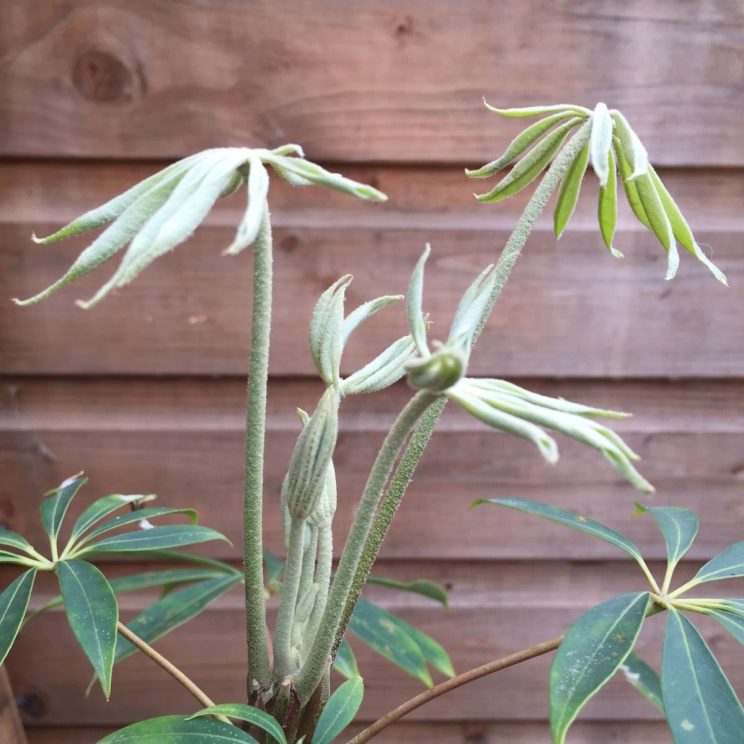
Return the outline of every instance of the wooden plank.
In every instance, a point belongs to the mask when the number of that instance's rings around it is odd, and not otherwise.
[[[27,744],[27,739],[21,721],[16,702],[15,694],[14,696],[5,666],[3,665],[0,669],[0,740],[6,744]]]
[[[418,741],[434,744],[516,744],[534,744],[548,740],[548,722],[504,724],[500,723],[407,724],[403,723],[390,727],[378,739],[381,744],[407,744]],[[671,738],[665,724],[658,722],[577,722],[571,729],[572,744],[596,744],[600,742],[659,744],[671,744]],[[34,728],[29,729],[29,744],[93,744],[110,731],[109,729],[79,728]],[[362,728],[356,724],[348,729],[350,738]]]
[[[744,311],[740,242],[744,223],[736,205],[744,198],[743,180],[723,175],[679,175],[669,180],[703,241],[726,272],[733,287],[724,289],[688,255],[683,256],[679,279],[664,284],[663,251],[625,215],[617,239],[628,259],[614,263],[602,246],[595,226],[593,182],[587,189],[573,229],[557,247],[547,220],[542,221],[526,250],[473,359],[471,371],[478,374],[564,376],[650,376],[739,377],[744,366],[737,322]],[[391,191],[391,206],[360,204],[313,190],[276,189],[277,281],[272,368],[276,374],[312,374],[306,329],[315,300],[327,285],[347,270],[357,276],[349,292],[349,306],[381,293],[405,291],[410,269],[428,239],[435,247],[427,278],[426,306],[435,321],[433,337],[445,335],[454,306],[474,274],[494,257],[517,218],[519,205],[473,205],[469,185],[458,173],[389,169],[352,170]],[[113,271],[105,267],[41,305],[23,309],[5,305],[0,313],[0,371],[23,374],[209,374],[244,373],[247,363],[250,257],[219,258],[219,248],[229,243],[243,200],[237,196],[222,205],[188,245],[153,265],[132,285],[87,314],[72,306],[72,298],[90,296]],[[42,166],[25,171],[20,165],[0,180],[0,297],[29,296],[61,275],[85,242],[83,238],[50,247],[33,247],[28,234],[50,230],[99,201],[102,189],[110,196],[144,172],[142,168],[82,168],[78,166]],[[346,373],[357,368],[405,329],[403,308],[393,307],[374,319],[353,338],[343,363]],[[100,339],[117,339],[101,353]]]
[[[4,5],[1,120],[3,133],[0,152],[6,155],[152,157],[177,154],[227,142],[274,145],[299,140],[314,157],[340,160],[417,161],[489,160],[512,133],[479,105],[482,94],[503,105],[535,104],[564,100],[593,106],[600,97],[625,110],[654,155],[662,164],[744,164],[738,103],[738,67],[742,21],[739,5],[731,0],[706,0],[685,13],[674,0],[628,2],[620,9],[610,0],[565,4],[542,0],[510,0],[497,5],[481,0],[466,0],[455,8],[446,0],[415,4],[294,0],[290,4],[213,2],[206,11],[203,3],[142,0],[101,4],[91,0],[65,0],[43,4],[11,0]]]
[[[21,695],[31,689],[40,701],[34,722],[39,725],[79,725],[114,726],[138,718],[193,710],[195,704],[167,677],[144,658],[130,658],[115,671],[112,699],[107,703],[97,689],[86,699],[81,695],[90,677],[89,667],[68,633],[59,630],[64,620],[61,612],[52,611],[35,619],[21,634],[7,664],[16,689]],[[607,575],[598,570],[584,580],[581,598],[575,590],[560,598],[550,591],[545,599],[537,598],[534,584],[512,594],[472,596],[466,604],[453,603],[449,612],[420,604],[386,604],[446,646],[458,671],[467,669],[564,631],[589,605],[628,585],[625,581],[609,584]],[[237,590],[183,628],[161,640],[157,647],[190,675],[217,701],[240,700],[243,694],[244,627],[241,592]],[[412,721],[544,721],[547,716],[546,688],[550,657],[541,657],[463,688],[412,714]],[[368,691],[359,720],[370,721],[421,690],[421,685],[366,649],[351,636]],[[582,720],[616,720],[619,710],[630,720],[657,721],[660,714],[621,679],[615,679],[586,707]],[[744,684],[744,659],[735,641],[725,631],[703,621],[701,627],[722,660],[735,688]],[[664,620],[657,617],[649,621],[639,643],[639,652],[653,663],[658,663]],[[130,595],[121,602],[126,617],[143,605]],[[44,664],[27,664],[30,655],[44,660]],[[546,583],[559,572],[547,570],[544,575]]]
[[[16,381],[3,387],[5,404],[0,412],[0,467],[5,475],[0,487],[0,515],[10,527],[42,542],[35,506],[45,491],[84,467],[92,479],[76,508],[107,492],[158,492],[163,503],[198,507],[203,522],[228,534],[236,548],[221,543],[203,547],[206,552],[235,558],[240,544],[239,495],[242,491],[243,381],[234,380]],[[661,558],[664,549],[652,521],[632,518],[634,492],[600,455],[564,438],[560,440],[562,458],[558,466],[549,468],[529,444],[492,432],[451,406],[429,449],[384,548],[389,557],[522,558],[559,556],[578,558],[617,557],[616,549],[592,539],[567,539],[563,529],[535,519],[484,507],[477,516],[466,508],[475,498],[517,495],[547,501],[599,518],[632,535],[649,557]],[[642,457],[642,470],[659,488],[653,503],[683,505],[705,513],[703,529],[691,555],[704,559],[740,538],[742,447],[744,416],[739,383],[596,383],[529,384],[549,394],[637,412],[637,417],[617,423],[617,428]],[[404,385],[383,394],[350,398],[344,404],[336,459],[340,493],[337,534],[344,534],[384,431],[410,394]],[[273,382],[270,393],[266,515],[269,544],[279,551],[278,493],[299,427],[294,411],[296,406],[313,407],[321,387],[302,381]],[[451,540],[452,534],[467,535],[467,539]],[[422,511],[437,518],[421,519]]]

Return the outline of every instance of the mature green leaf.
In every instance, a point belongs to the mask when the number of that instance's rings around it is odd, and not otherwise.
[[[707,267],[722,284],[727,285],[727,280],[725,275],[705,254],[697,243],[689,226],[676,203],[653,168],[649,165],[649,174],[656,189],[671,225],[675,237],[680,244]]]
[[[52,540],[56,541],[66,512],[72,499],[87,480],[81,473],[67,479],[57,488],[45,494],[45,498],[40,507],[41,519],[45,530]]]
[[[226,703],[205,708],[188,718],[189,721],[207,715],[220,715],[247,722],[266,732],[279,744],[287,744],[287,740],[283,730],[277,721],[270,715],[264,711],[255,707],[238,703]]]
[[[525,118],[544,115],[559,111],[565,111],[574,112],[575,115],[579,114],[585,117],[591,113],[588,109],[580,106],[565,104],[503,109],[494,107],[489,104],[484,99],[484,103],[487,109],[500,115],[507,118]]]
[[[404,299],[404,295],[389,295],[377,298],[362,304],[349,314],[344,320],[342,332],[342,340],[344,344],[355,330],[370,317],[389,305],[397,301]]]
[[[280,592],[286,567],[286,561],[273,554],[272,551],[264,550],[263,555],[263,559],[265,571],[266,588],[271,595]]]
[[[257,157],[251,155],[249,173],[247,181],[247,193],[248,203],[246,211],[238,227],[236,235],[232,243],[223,253],[230,255],[236,255],[255,242],[266,217],[269,177],[267,170]]]
[[[341,388],[344,395],[373,393],[390,386],[402,378],[406,371],[406,364],[412,359],[416,352],[416,347],[412,337],[408,335],[397,340],[366,365],[343,380]]]
[[[536,122],[525,129],[510,143],[503,155],[478,169],[471,170],[467,169],[465,171],[468,177],[475,178],[486,178],[490,177],[511,163],[530,147],[546,132],[558,123],[569,117],[574,117],[577,112],[565,110],[546,117]]]
[[[168,525],[134,531],[108,537],[94,543],[86,545],[79,555],[121,552],[136,552],[158,550],[167,548],[180,547],[215,540],[222,540],[228,542],[226,538],[218,532],[207,527],[186,525]]]
[[[580,118],[573,118],[549,133],[519,161],[515,165],[510,172],[487,193],[476,196],[478,200],[484,202],[493,202],[502,200],[520,191],[532,182],[545,168],[560,148],[571,129],[575,127],[581,120]]]
[[[697,535],[699,527],[699,520],[693,512],[687,509],[676,507],[650,507],[638,503],[638,508],[643,512],[647,512],[655,519],[663,534],[666,546],[667,558],[670,565],[674,567],[690,548]]]
[[[422,682],[429,687],[434,685],[426,664],[426,657],[418,644],[400,623],[400,619],[388,612],[364,600],[360,600],[354,610],[348,628],[376,652]]]
[[[356,658],[348,641],[344,638],[339,645],[334,661],[333,668],[340,674],[348,679],[360,676],[359,669]]]
[[[613,243],[617,221],[617,172],[615,159],[612,148],[609,149],[607,171],[608,175],[606,185],[600,187],[598,202],[598,218],[600,229],[605,245],[614,257],[622,258],[623,254],[613,247]]]
[[[661,679],[665,713],[676,744],[740,744],[744,739],[744,712],[728,680],[702,637],[692,624],[676,610],[670,610],[668,614],[662,660]]]
[[[146,551],[138,554],[138,558],[146,558],[161,561],[171,561],[213,567],[223,572],[232,574],[237,573],[242,574],[242,572],[225,562],[196,554],[163,549]]]
[[[71,541],[75,541],[93,525],[119,509],[127,506],[134,507],[157,499],[156,494],[138,495],[113,494],[100,498],[86,508],[74,524],[71,535]]]
[[[650,597],[648,592],[622,595],[603,602],[589,610],[570,628],[557,652],[550,672],[550,718],[554,744],[563,744],[568,730],[581,709],[604,685],[615,673],[627,657],[636,641],[644,620]]]
[[[419,579],[409,582],[404,582],[389,578],[370,575],[367,579],[367,583],[378,585],[393,589],[415,593],[429,598],[442,604],[444,607],[448,607],[448,599],[446,591],[442,585],[436,582],[426,579]]]
[[[695,583],[743,577],[744,575],[744,541],[740,541],[732,545],[705,564],[697,573],[694,578]]]
[[[619,668],[626,680],[644,697],[656,707],[663,715],[664,711],[660,677],[657,672],[642,659],[632,651]]]
[[[34,552],[33,546],[22,536],[14,532],[3,527],[0,527],[0,546],[5,546],[15,548],[24,552],[32,556]],[[5,553],[9,551],[1,551]]]
[[[65,560],[57,563],[56,569],[68,621],[79,643],[92,665],[100,682],[106,697],[110,697],[112,672],[117,635],[118,609],[113,590],[103,574],[92,564],[79,560]]]
[[[666,279],[670,280],[675,276],[679,263],[679,257],[671,224],[649,173],[643,173],[636,178],[634,182],[636,186],[638,195],[653,232],[668,254],[668,265]]]
[[[332,694],[322,712],[313,735],[312,744],[331,744],[334,740],[352,721],[362,702],[364,691],[364,685],[361,677],[356,677],[346,681]]]
[[[527,513],[575,529],[603,540],[614,545],[627,553],[640,563],[644,562],[640,552],[635,545],[621,534],[594,520],[571,511],[527,499],[513,498],[501,498],[497,499],[480,499],[474,502],[473,507],[485,503],[506,507]]]
[[[609,163],[608,159],[611,151],[613,130],[614,124],[606,105],[601,102],[596,105],[592,117],[592,130],[590,139],[591,157],[592,165],[602,187],[606,186],[609,174]]]
[[[11,563],[26,566],[31,565],[31,559],[25,556],[22,556],[14,552],[5,550],[0,550],[0,564],[7,563]]]
[[[110,520],[99,525],[93,529],[85,536],[84,541],[86,543],[104,534],[128,525],[135,524],[157,517],[178,514],[182,514],[187,515],[192,524],[196,524],[197,520],[197,512],[191,508],[153,507],[151,508],[137,509],[128,513],[120,515]]]
[[[455,676],[455,671],[450,658],[446,650],[437,641],[402,619],[393,615],[395,618],[399,627],[405,631],[417,644],[421,650],[427,663],[444,675],[450,677]]]
[[[213,601],[239,583],[242,577],[237,573],[201,582],[172,592],[148,607],[126,624],[138,636],[148,642],[153,642],[196,616],[209,606]],[[116,643],[115,661],[118,662],[137,651],[125,638],[119,637]]]
[[[36,574],[36,569],[29,569],[16,578],[0,595],[0,665],[2,665],[16,638],[24,618],[30,598]]]
[[[145,720],[128,726],[101,739],[98,744],[230,744],[234,743],[249,744],[257,744],[256,739],[237,727],[226,723],[208,718],[187,719],[182,716],[174,715]]]
[[[740,643],[744,645],[744,616],[739,613],[728,612],[710,608],[706,613],[717,621],[732,634],[733,637]]]
[[[554,231],[556,238],[560,238],[567,224],[575,209],[588,163],[590,152],[590,142],[587,142],[572,163],[561,183],[554,213]]]

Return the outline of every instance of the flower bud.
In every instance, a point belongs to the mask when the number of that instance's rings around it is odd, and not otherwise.
[[[465,371],[465,361],[461,353],[448,346],[442,346],[437,352],[426,358],[413,360],[407,364],[408,382],[411,387],[436,393],[443,392],[458,382],[462,377]]]

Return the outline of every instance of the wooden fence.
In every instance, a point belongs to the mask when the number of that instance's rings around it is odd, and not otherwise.
[[[385,206],[272,182],[277,284],[269,412],[267,487],[269,544],[278,550],[277,495],[298,425],[293,409],[318,397],[304,328],[317,295],[337,276],[351,271],[350,305],[384,292],[402,291],[425,241],[433,244],[425,302],[440,330],[472,275],[497,255],[524,202],[477,205],[461,169],[494,158],[517,130],[481,107],[480,96],[507,106],[564,100],[590,106],[602,99],[626,112],[710,254],[730,278],[727,291],[686,254],[675,282],[664,283],[664,251],[623,211],[616,244],[628,257],[621,263],[609,258],[595,229],[595,186],[588,185],[565,237],[556,245],[549,217],[539,223],[474,357],[473,373],[509,378],[555,395],[636,412],[617,427],[643,458],[642,470],[659,488],[653,503],[689,506],[702,513],[704,528],[681,573],[743,536],[744,414],[742,320],[744,313],[742,76],[744,10],[738,0],[500,0],[238,2],[234,0],[5,0],[0,27],[0,369],[0,520],[39,541],[37,509],[42,493],[82,467],[91,475],[86,494],[157,491],[165,504],[195,505],[204,521],[235,540],[208,548],[212,555],[239,560],[243,382],[247,366],[250,257],[221,258],[243,205],[239,196],[223,201],[186,247],[153,265],[135,284],[85,314],[71,300],[91,295],[109,269],[37,306],[21,311],[4,300],[36,291],[61,274],[86,241],[36,248],[28,236],[46,233],[176,157],[210,146],[303,143],[309,156],[388,192]],[[380,574],[441,580],[451,591],[450,612],[419,598],[376,592],[379,599],[447,645],[458,671],[558,634],[594,601],[640,586],[637,570],[611,547],[514,514],[466,509],[476,497],[517,495],[580,510],[631,534],[659,570],[664,548],[652,523],[632,517],[634,493],[597,454],[561,441],[561,463],[549,468],[529,445],[489,432],[461,414],[447,412],[384,549]],[[49,612],[25,628],[7,663],[32,744],[83,744],[129,720],[192,708],[173,681],[138,657],[128,660],[115,672],[112,701],[84,693],[90,671],[58,612]],[[496,675],[422,709],[380,741],[461,744],[546,742],[547,658]],[[243,693],[244,624],[238,590],[159,644],[217,700],[239,700]],[[337,457],[340,500],[337,530],[345,529],[375,451],[407,392],[402,387],[345,404]],[[671,741],[656,711],[619,679],[588,706],[572,737],[573,743]],[[419,690],[417,683],[359,647],[368,692],[360,719],[368,721]],[[343,359],[351,371],[405,327],[400,308],[376,317]],[[723,631],[705,626],[734,683],[744,692],[744,656]],[[658,661],[661,624],[650,621],[640,647]],[[128,616],[152,596],[126,596],[121,607]]]

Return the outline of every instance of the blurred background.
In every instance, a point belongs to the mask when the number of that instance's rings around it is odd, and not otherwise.
[[[108,278],[112,265],[29,310],[16,309],[8,298],[29,296],[59,276],[86,243],[84,238],[39,248],[29,236],[49,232],[178,157],[212,146],[303,144],[308,157],[382,189],[391,197],[386,205],[365,204],[321,189],[299,190],[272,180],[277,282],[269,414],[267,485],[268,544],[279,552],[278,493],[298,427],[295,406],[311,407],[319,393],[306,338],[309,314],[319,293],[344,272],[354,273],[349,306],[381,294],[401,292],[426,241],[433,243],[424,302],[440,338],[463,289],[483,266],[496,258],[526,199],[491,205],[476,204],[463,170],[498,156],[519,127],[484,110],[480,97],[503,107],[563,102],[593,107],[599,99],[624,111],[703,244],[730,280],[727,290],[686,253],[675,281],[664,282],[665,255],[654,239],[622,208],[616,245],[627,257],[618,262],[605,251],[595,223],[596,186],[590,176],[566,235],[556,244],[549,213],[530,240],[474,356],[471,373],[502,377],[553,395],[636,413],[616,427],[643,457],[641,469],[659,489],[651,503],[688,506],[702,514],[702,531],[680,574],[744,536],[744,373],[743,144],[744,5],[738,0],[505,0],[495,1],[231,0],[3,0],[0,30],[0,446],[0,521],[39,542],[37,507],[44,492],[81,468],[88,472],[87,500],[111,492],[157,492],[165,505],[194,505],[205,522],[234,540],[205,548],[221,558],[239,561],[244,396],[250,310],[250,256],[221,257],[244,207],[241,193],[223,201],[187,245],[150,267],[135,283],[87,314],[73,306]],[[439,580],[451,591],[450,611],[420,597],[377,591],[376,597],[446,645],[458,671],[562,633],[585,608],[609,596],[642,587],[637,567],[611,546],[517,514],[466,508],[477,497],[522,496],[578,510],[630,535],[660,571],[664,546],[651,520],[633,518],[635,493],[599,455],[562,440],[560,464],[548,467],[530,445],[490,432],[470,418],[447,411],[386,543],[378,575]],[[194,707],[178,686],[144,659],[130,658],[117,669],[110,703],[96,690],[84,697],[90,669],[60,616],[50,611],[25,629],[6,665],[32,744],[85,744],[124,722]],[[498,674],[423,708],[379,741],[460,744],[547,742],[547,657]],[[243,699],[244,627],[239,590],[158,644],[217,700]],[[338,545],[382,437],[409,393],[402,387],[345,403],[336,461],[339,478]],[[571,738],[573,743],[671,741],[656,710],[619,679],[586,708]],[[368,688],[361,718],[367,722],[419,691],[421,685],[352,641]],[[343,358],[346,373],[355,370],[404,329],[404,308],[394,306],[371,321]],[[744,693],[744,656],[722,629],[703,627],[736,687]],[[657,661],[662,623],[649,621],[639,646],[649,661]],[[138,612],[153,596],[124,595],[123,614]]]

